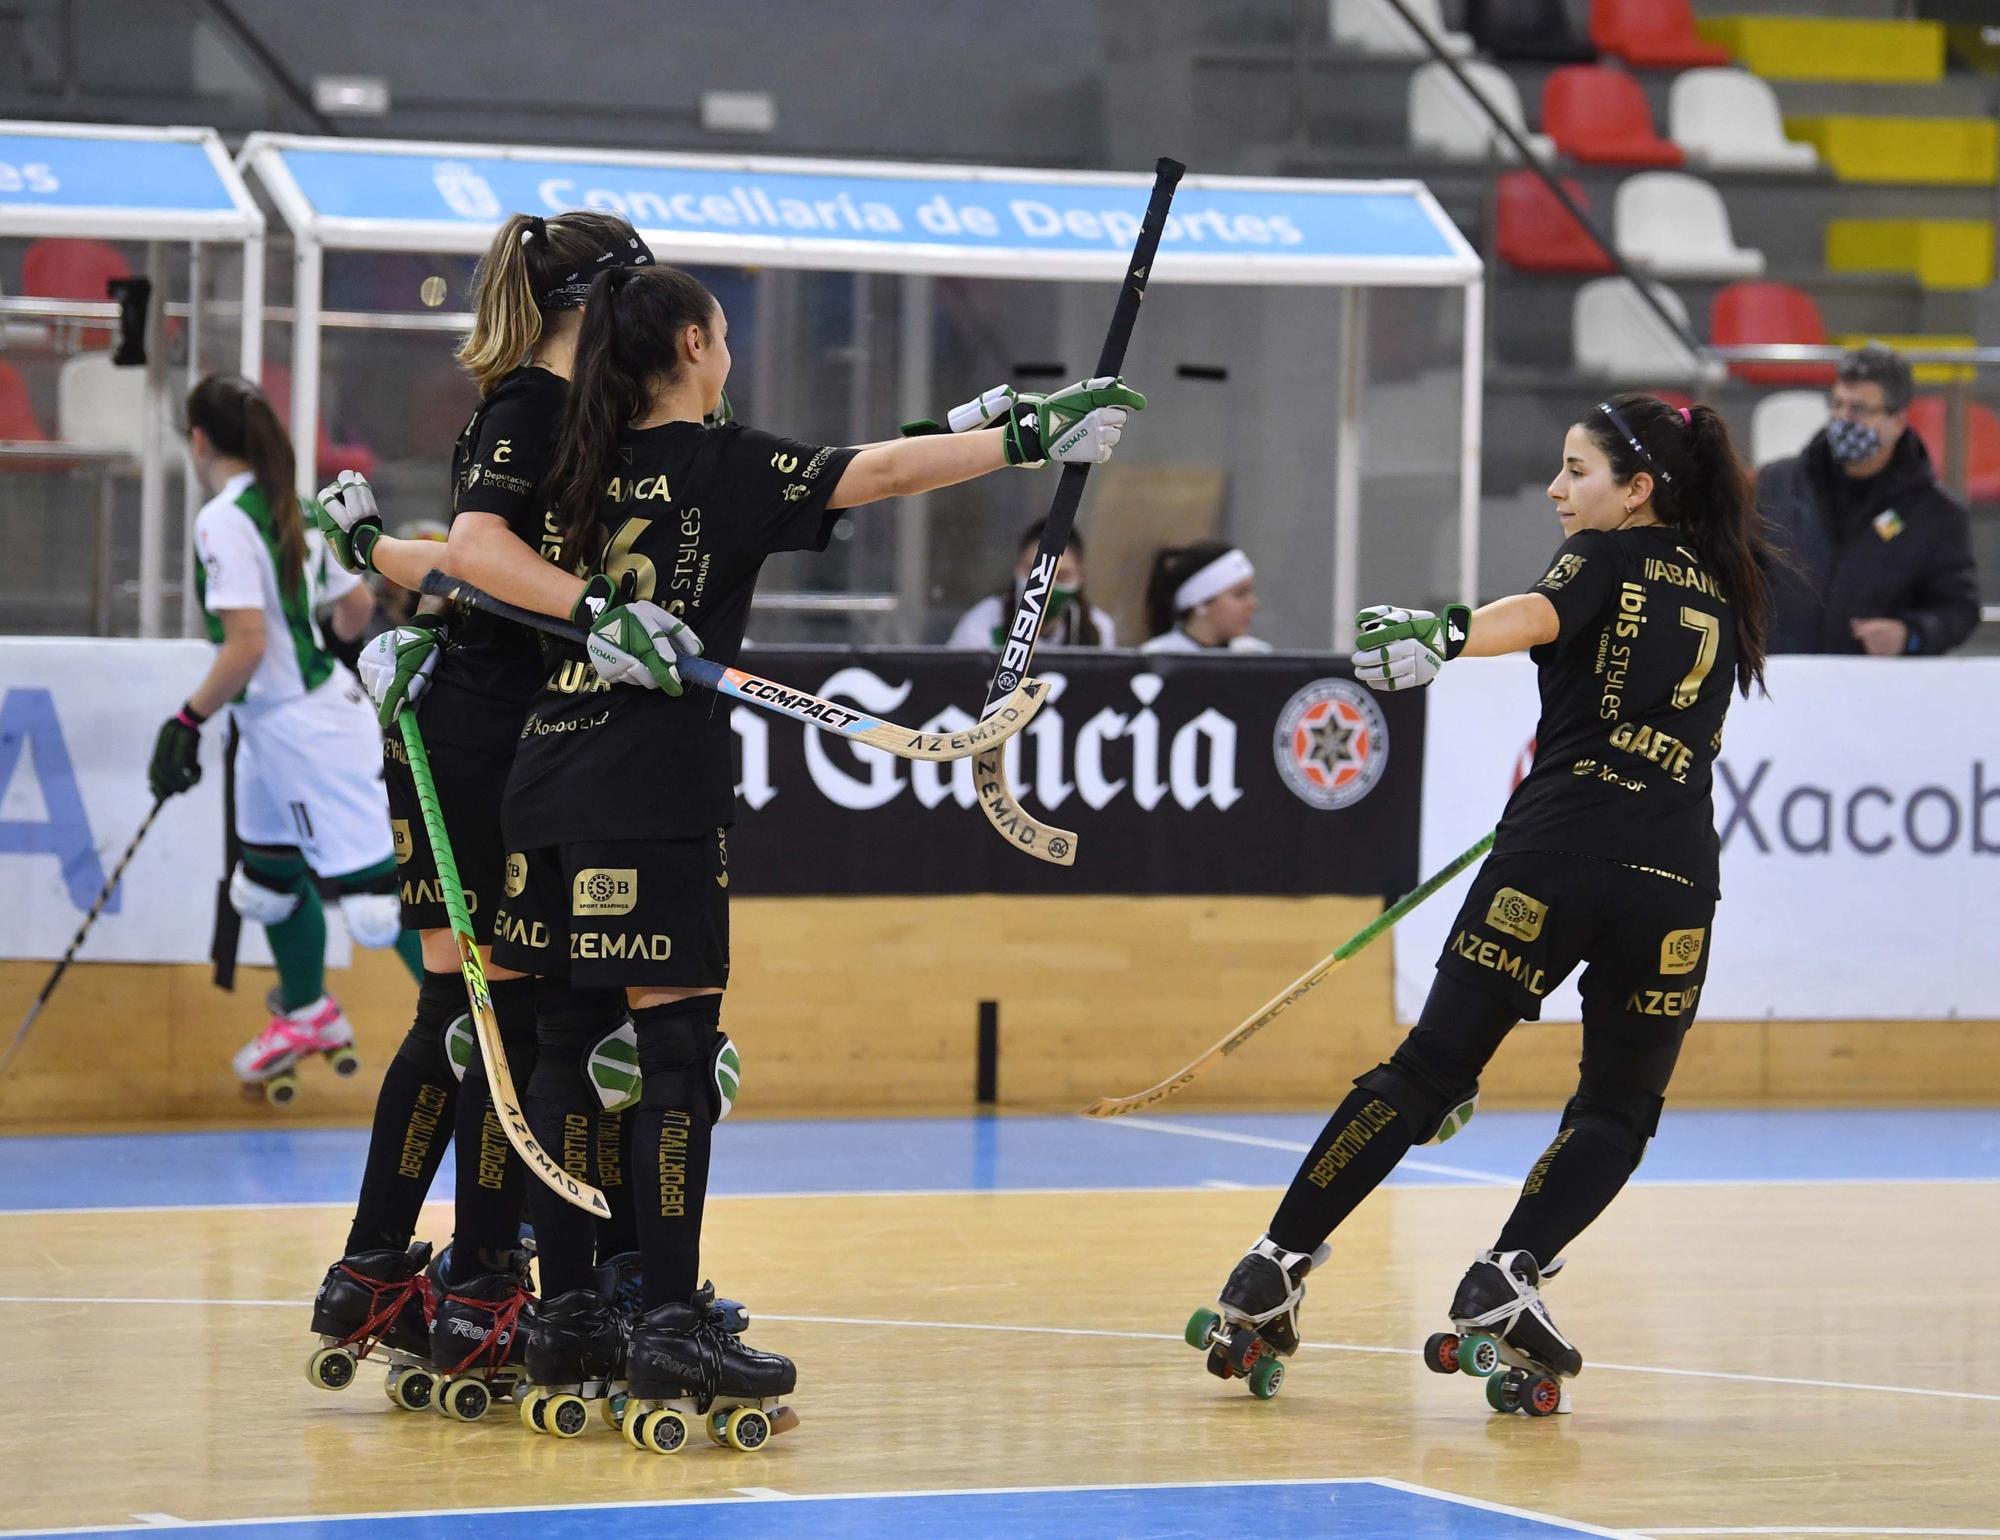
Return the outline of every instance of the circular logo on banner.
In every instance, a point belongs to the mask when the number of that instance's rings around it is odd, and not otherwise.
[[[1389,753],[1388,729],[1380,708],[1365,688],[1341,679],[1323,679],[1304,687],[1292,696],[1279,715],[1273,742],[1275,763],[1286,785],[1305,803],[1320,810],[1336,810],[1353,805],[1371,792],[1386,769]]]

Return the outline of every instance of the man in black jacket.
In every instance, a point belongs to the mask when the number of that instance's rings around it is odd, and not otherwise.
[[[1966,509],[1939,484],[1927,449],[1907,421],[1913,386],[1910,367],[1894,350],[1873,343],[1843,358],[1830,397],[1830,420],[1799,456],[1770,463],[1758,474],[1758,503],[1795,570],[1773,572],[1775,608],[1770,651],[1799,653],[1940,654],[1961,644],[1979,622],[1980,602]]]

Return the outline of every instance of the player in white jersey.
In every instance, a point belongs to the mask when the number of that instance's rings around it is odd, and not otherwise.
[[[229,704],[239,731],[234,819],[243,854],[228,883],[238,913],[265,926],[279,976],[271,1021],[234,1060],[237,1076],[282,1101],[291,1099],[293,1064],[314,1052],[325,1053],[343,1074],[357,1068],[351,1027],[324,988],[322,883],[336,893],[350,937],[362,947],[396,947],[413,973],[419,972],[416,938],[401,929],[391,828],[380,771],[380,731],[358,684],[327,650],[314,617],[305,520],[296,497],[293,447],[268,400],[245,379],[215,374],[197,384],[186,403],[191,462],[211,497],[195,518],[196,578],[209,634],[220,649],[205,678],[157,736],[148,779],[158,799],[189,790],[200,778],[198,753],[201,724]],[[359,581],[334,567],[328,575],[336,630],[355,635],[366,621],[371,602]]]

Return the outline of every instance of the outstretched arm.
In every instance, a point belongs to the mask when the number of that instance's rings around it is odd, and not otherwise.
[[[1499,656],[1523,651],[1557,640],[1559,629],[1556,607],[1542,594],[1531,592],[1503,597],[1472,612],[1467,638],[1458,656]]]

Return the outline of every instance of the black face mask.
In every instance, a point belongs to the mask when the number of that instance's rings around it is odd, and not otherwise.
[[[537,305],[546,313],[582,307],[587,299],[592,283],[600,273],[618,268],[653,265],[655,259],[650,249],[638,235],[633,234],[621,240],[613,241],[608,248],[589,261],[567,272],[537,297]]]
[[[1866,461],[1881,450],[1882,440],[1879,430],[1871,424],[1835,415],[1828,421],[1827,432],[1828,445],[1834,459],[1845,466]]]

